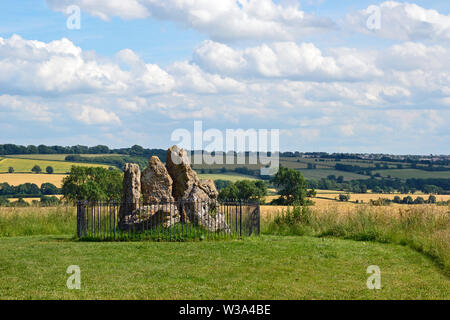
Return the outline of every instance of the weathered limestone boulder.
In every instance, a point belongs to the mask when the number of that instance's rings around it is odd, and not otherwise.
[[[172,195],[172,186],[173,182],[164,164],[160,161],[158,157],[155,156],[150,159],[148,164],[148,168],[143,171],[141,175],[141,181],[144,204],[166,203],[175,201]]]
[[[193,187],[199,185],[199,180],[196,172],[191,168],[189,159],[185,150],[181,149],[176,146],[172,146],[167,152],[166,167],[169,174],[171,176],[174,183],[173,186],[173,190],[172,194],[176,200],[182,199],[186,199],[191,192]]]
[[[121,206],[119,212],[119,221],[121,221],[128,215],[129,215],[138,208],[140,199],[141,191],[141,175],[139,165],[130,163],[125,164],[123,183],[122,201]]]
[[[221,208],[217,201],[218,193],[213,180],[200,180],[196,172],[191,168],[189,159],[185,150],[174,146],[168,150],[166,166],[156,157],[151,158],[147,169],[140,174],[138,166],[129,164],[125,166],[124,189],[123,201],[133,204],[129,207],[121,207],[121,229],[146,230],[161,225],[166,228],[181,222],[190,222],[202,226],[212,232],[221,231],[230,232],[224,214],[220,212]],[[138,207],[141,185],[144,202],[144,206]],[[139,188],[134,187],[139,183]],[[179,206],[176,201],[180,201]]]
[[[126,217],[121,225],[121,229],[125,231],[132,230],[138,231],[143,230],[149,230],[161,226],[165,228],[168,228],[180,222],[180,216],[179,211],[175,203],[167,203],[163,204],[156,204],[146,205],[139,208],[130,215]]]
[[[215,184],[213,180],[208,179],[206,180],[200,180],[199,187],[208,195],[209,199],[216,200],[218,197],[219,193],[216,188]]]
[[[218,202],[213,200],[208,201],[201,201],[191,202],[189,201],[184,203],[182,208],[184,215],[188,216],[191,223],[204,227],[207,230],[212,232],[223,231],[229,233],[230,229],[226,221],[225,215],[221,212],[221,208]]]
[[[213,232],[218,231],[224,231],[229,232],[229,228],[226,223],[224,215],[219,212],[220,207],[217,202],[218,192],[212,180],[199,180],[197,173],[191,168],[186,151],[174,146],[168,150],[166,164],[167,170],[171,176],[174,182],[172,193],[175,199],[182,200],[182,215],[184,221],[193,223],[204,227],[208,230]]]
[[[140,176],[140,180],[143,197],[143,205],[132,209],[121,224],[121,230],[146,230],[155,228],[160,226],[168,228],[180,222],[180,213],[172,195],[172,186],[173,182],[164,165],[157,157],[152,157],[149,161],[147,169],[144,170]]]

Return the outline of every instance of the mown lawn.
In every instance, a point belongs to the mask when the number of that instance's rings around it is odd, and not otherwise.
[[[169,243],[141,242],[117,243],[79,242],[72,240],[71,236],[33,236],[0,238],[0,299],[439,299],[450,299],[450,281],[430,259],[406,247],[394,245],[324,238],[265,236],[236,241]],[[370,265],[378,265],[381,269],[382,290],[373,291],[366,288],[366,268]],[[68,290],[66,286],[66,268],[71,265],[78,265],[81,269],[81,290]]]

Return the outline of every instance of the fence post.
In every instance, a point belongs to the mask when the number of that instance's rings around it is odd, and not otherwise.
[[[85,207],[83,202],[77,202],[77,236],[80,240],[84,235],[85,229]]]

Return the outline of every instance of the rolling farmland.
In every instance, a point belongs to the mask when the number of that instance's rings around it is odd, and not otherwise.
[[[382,176],[385,177],[391,176],[393,178],[398,178],[404,180],[413,178],[422,179],[437,178],[446,179],[450,179],[450,171],[428,171],[416,169],[391,169],[389,170],[382,170],[374,171],[375,174],[378,173]]]
[[[71,155],[67,154],[30,154],[26,155],[8,155],[8,158],[26,159],[37,160],[61,161],[65,161],[65,158]],[[99,157],[107,156],[109,157],[120,156],[122,155],[114,154],[83,154],[80,156],[92,158]]]
[[[64,174],[0,174],[0,183],[8,183],[9,185],[16,186],[27,183],[34,183],[40,187],[44,183],[48,182],[53,184],[58,187],[61,187],[63,178],[67,175]]]
[[[252,176],[234,173],[225,173],[223,174],[198,174],[199,178],[202,179],[220,180],[224,180],[234,182],[241,180],[256,180],[258,179]]]
[[[327,178],[330,175],[335,175],[336,177],[341,176],[343,176],[345,181],[356,180],[363,180],[369,178],[366,176],[354,173],[341,171],[330,169],[302,169],[298,171],[300,171],[306,179],[311,179],[318,180],[323,178]]]
[[[40,160],[36,160],[15,158],[3,158],[0,162],[0,173],[7,173],[9,167],[13,167],[15,173],[31,173],[31,169],[36,165],[40,166],[44,173],[46,167],[49,166],[53,167],[55,173],[65,173],[69,172],[72,166],[79,166],[100,167],[109,168],[109,166],[107,165],[96,164],[80,163],[61,161]]]

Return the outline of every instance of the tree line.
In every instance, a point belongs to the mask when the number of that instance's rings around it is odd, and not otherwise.
[[[12,202],[8,199],[6,198],[0,197],[0,206],[7,207],[23,207],[36,206],[47,207],[59,205],[62,202],[55,196],[50,196],[42,195],[39,201],[37,200],[33,200],[31,204],[26,201],[22,198],[20,198],[17,200]]]
[[[40,188],[38,185],[31,183],[27,183],[16,186],[12,186],[5,182],[0,184],[0,196],[12,198],[18,198],[22,196],[33,197],[39,197],[42,195],[57,195],[61,194],[62,190],[51,183],[43,183]]]
[[[415,193],[417,190],[428,194],[444,194],[450,192],[450,179],[438,179],[434,178],[424,179],[420,179],[412,178],[405,181],[398,179],[377,179],[375,178],[345,181],[343,176],[336,177],[334,174],[318,180],[307,180],[307,184],[309,188],[328,190],[334,190],[351,192],[356,193],[367,193],[369,189],[376,193],[392,193],[396,191],[403,193]]]
[[[71,146],[54,146],[38,145],[40,146],[30,145],[26,146],[11,144],[0,144],[0,155],[42,154],[68,154],[66,155],[75,154],[117,154],[133,156],[139,156],[148,158],[154,155],[158,156],[163,161],[165,161],[167,150],[159,149],[147,149],[137,145],[135,145],[130,148],[111,149],[107,146],[101,145],[90,147],[81,145]]]
[[[91,163],[106,164],[118,168],[122,170],[126,163],[135,163],[139,165],[141,170],[146,168],[148,162],[148,158],[143,157],[131,156],[108,156],[88,157],[84,157],[80,155],[70,155],[65,157],[65,160],[70,162],[87,163]]]

